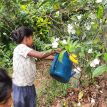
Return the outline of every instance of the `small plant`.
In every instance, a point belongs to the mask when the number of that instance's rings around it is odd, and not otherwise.
[[[45,89],[41,91],[41,96],[40,94],[39,99],[42,99],[44,96],[45,101],[45,105],[43,106],[49,106],[50,107],[52,104],[54,100],[55,102],[55,98],[60,98],[64,96],[66,96],[67,92],[67,89],[71,88],[71,85],[69,84],[63,84],[53,79],[52,79],[48,85],[49,86],[45,87]]]
[[[62,61],[62,59],[65,52],[67,52],[69,56],[69,58],[74,64],[78,64],[78,59],[76,53],[77,55],[77,50],[80,46],[78,42],[79,41],[75,41],[71,40],[70,36],[67,40],[65,39],[61,40],[58,38],[54,39],[56,38],[52,38],[51,42],[53,43],[51,44],[46,45],[45,49],[46,48],[53,50],[54,49],[61,48],[62,50],[59,55],[59,58],[58,58],[61,63]]]
[[[86,42],[82,43],[83,42],[74,41],[69,37],[68,39],[64,39],[60,40],[59,38],[52,38],[51,43],[51,44],[46,45],[45,49],[46,48],[52,50],[54,49],[61,48],[62,50],[59,55],[59,56],[58,60],[63,63],[62,60],[64,53],[67,52],[69,56],[69,59],[72,61],[75,68],[72,70],[76,72],[76,73],[80,73],[80,77],[78,77],[78,79],[80,82],[81,84],[81,81],[84,82],[84,79],[83,81],[80,79],[87,77],[88,84],[89,82],[93,83],[94,78],[102,74],[107,71],[107,69],[106,64],[103,64],[102,61],[106,61],[107,60],[107,56],[106,53],[104,54],[100,52],[99,46],[102,46],[100,45],[96,45],[98,44],[94,45],[96,44],[92,41],[90,43]],[[99,44],[100,44],[100,42],[96,42]]]

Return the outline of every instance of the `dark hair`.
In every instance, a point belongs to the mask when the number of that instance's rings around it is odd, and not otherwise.
[[[31,29],[25,26],[21,26],[23,27],[20,27],[16,30],[12,32],[12,37],[15,42],[19,44],[23,41],[24,37],[28,37],[32,35],[33,33]]]
[[[7,75],[6,70],[5,70],[1,68],[0,69],[0,102],[4,101],[6,98],[8,94],[8,91],[11,90],[12,86],[12,82],[11,78]]]

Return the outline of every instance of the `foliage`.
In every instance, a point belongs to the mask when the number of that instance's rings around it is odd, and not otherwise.
[[[12,54],[14,47],[14,43],[12,46],[11,33],[12,31],[22,25],[30,26],[33,30],[34,34],[34,45],[36,45],[37,49],[40,50],[44,50],[44,47],[45,43],[50,45],[51,43],[51,37],[55,37],[59,38],[59,36],[61,40],[67,40],[68,37],[71,37],[72,40],[66,45],[60,46],[62,47],[66,50],[70,52],[73,52],[77,54],[79,61],[79,67],[82,68],[82,72],[85,72],[85,76],[86,74],[91,79],[94,71],[98,65],[101,65],[106,62],[106,55],[105,53],[107,52],[105,39],[106,41],[106,37],[104,34],[104,25],[106,25],[107,21],[105,14],[105,11],[106,1],[100,2],[96,0],[70,0],[72,1],[66,0],[39,0],[35,1],[29,0],[12,0],[4,1],[6,0],[1,0],[0,3],[1,8],[0,11],[0,53],[0,60],[0,66],[7,67],[11,67],[12,55]],[[76,43],[80,46],[75,50],[76,46],[73,50],[72,45]],[[101,60],[99,64],[96,64],[94,59],[96,59]],[[63,51],[60,55],[59,61],[61,59],[63,55]],[[92,50],[92,52],[88,51]],[[74,42],[77,41],[79,42]],[[96,67],[91,67],[94,66]]]
[[[0,67],[9,68],[13,67],[12,66],[12,61],[13,51],[16,45],[12,40],[11,37],[11,32],[19,27],[23,25],[28,26],[33,29],[34,39],[34,45],[36,45],[36,50],[43,51],[50,50],[48,49],[52,50],[53,46],[52,45],[57,48],[57,44],[60,48],[64,49],[63,50],[60,54],[59,58],[60,62],[62,58],[65,51],[69,52],[71,56],[72,57],[74,53],[75,54],[77,59],[76,60],[78,59],[78,64],[74,64],[74,69],[80,75],[79,78],[80,83],[88,81],[89,82],[93,82],[93,78],[98,76],[107,71],[106,62],[107,64],[107,41],[106,43],[107,37],[107,32],[106,28],[107,20],[106,10],[105,10],[107,6],[106,4],[106,0],[101,1],[103,2],[97,2],[100,0],[0,0],[0,55]],[[46,106],[48,106],[48,103],[52,103],[52,102],[55,97],[64,96],[66,93],[67,87],[68,89],[71,85],[67,84],[63,84],[59,83],[54,80],[50,82],[50,86],[46,88],[43,92],[47,97],[46,100],[47,98]],[[79,101],[83,96],[84,92],[80,92],[78,97]],[[54,42],[55,38],[59,38],[59,42]],[[82,81],[81,79],[82,77],[87,77]]]
[[[93,77],[96,77],[104,73],[105,72],[107,72],[107,65],[106,64],[101,66],[100,66],[95,69],[93,73]]]
[[[37,6],[31,1],[23,1],[23,2],[19,0],[7,0],[9,1],[2,0],[0,3],[1,8],[0,11],[0,43],[0,49],[1,47],[0,54],[0,66],[10,68],[12,64],[12,55],[14,47],[14,44],[11,38],[11,32],[17,28],[23,25],[26,26],[28,26],[32,28],[34,32],[34,45],[36,45],[36,49],[40,50],[44,50],[43,49],[44,42],[48,42],[48,31],[50,23],[50,22],[47,17],[46,17],[42,14],[45,12],[40,13],[40,11],[36,8],[38,8],[38,4]]]
[[[59,82],[55,80],[51,80],[47,87],[44,87],[46,88],[42,90],[40,95],[39,96],[38,103],[39,103],[40,103],[40,104],[38,104],[40,106],[41,105],[41,100],[43,98],[45,99],[44,103],[45,101],[45,104],[44,106],[48,106],[52,105],[53,101],[55,98],[59,98],[66,95],[67,93],[67,89],[72,87],[71,86],[70,84],[65,84],[59,83]]]
[[[104,34],[104,25],[107,23],[106,18],[104,15],[104,11],[105,5],[101,2],[85,0],[81,1],[76,0],[74,1],[69,2],[69,4],[65,3],[66,5],[66,10],[65,8],[61,10],[59,8],[60,6],[56,9],[57,13],[59,16],[59,17],[64,15],[65,16],[60,18],[62,18],[62,20],[58,20],[57,22],[54,20],[53,26],[55,22],[58,26],[60,22],[60,26],[61,24],[60,35],[63,32],[63,37],[59,36],[61,37],[59,41],[56,41],[57,37],[51,45],[49,43],[49,47],[50,46],[55,45],[52,47],[55,48],[59,47],[63,49],[64,51],[61,52],[59,56],[59,60],[61,61],[64,53],[66,51],[69,53],[76,52],[77,50],[77,56],[79,56],[79,65],[78,65],[82,70],[83,73],[84,71],[86,76],[87,75],[90,81],[92,79],[92,75],[97,76],[103,73],[103,68],[101,69],[97,66],[101,64],[103,66],[104,61],[106,61],[106,54],[103,54],[107,52],[104,40],[106,38]],[[70,42],[65,44],[61,44],[62,42],[60,41],[62,39],[66,40],[68,37],[68,36],[72,38],[72,43],[70,40]],[[78,44],[80,48],[76,49],[75,45],[73,46],[76,42],[78,47]],[[52,13],[53,17],[51,18],[55,18],[56,16],[55,17]],[[79,42],[79,43],[77,42],[78,40]],[[65,17],[66,14],[66,19]],[[66,20],[63,19],[65,18]],[[71,57],[70,59],[72,59]],[[61,45],[63,46],[60,46]],[[75,48],[72,48],[73,47]]]

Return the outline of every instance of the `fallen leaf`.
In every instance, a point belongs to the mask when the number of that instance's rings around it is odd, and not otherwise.
[[[84,94],[83,91],[80,91],[78,95],[78,100],[81,100]]]

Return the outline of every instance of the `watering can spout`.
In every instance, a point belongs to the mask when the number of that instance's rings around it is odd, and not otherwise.
[[[77,72],[71,71],[71,77],[73,77],[76,73]]]

